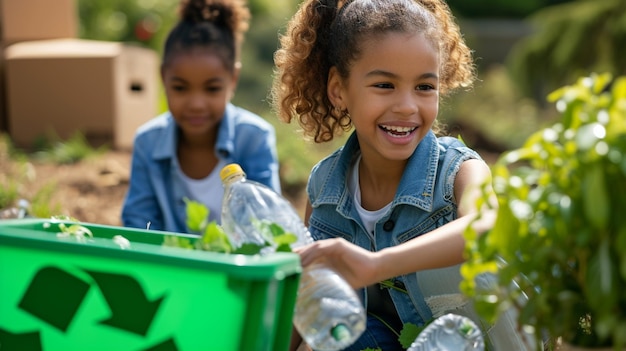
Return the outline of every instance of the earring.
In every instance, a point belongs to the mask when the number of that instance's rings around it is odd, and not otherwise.
[[[338,116],[342,116],[343,112],[344,112],[342,108],[338,106],[333,106],[333,108],[332,108],[334,113],[332,113]]]
[[[332,111],[333,109],[333,115],[337,116],[339,118],[347,117],[349,119],[351,118],[349,113],[348,110],[343,108],[339,106],[333,106]]]

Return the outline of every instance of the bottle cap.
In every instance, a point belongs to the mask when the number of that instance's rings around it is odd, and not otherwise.
[[[224,166],[220,172],[220,177],[222,181],[223,181],[233,176],[238,175],[243,175],[245,174],[243,170],[239,164],[235,163],[232,163],[225,166]]]

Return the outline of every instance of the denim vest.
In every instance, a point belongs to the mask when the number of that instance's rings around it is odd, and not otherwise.
[[[462,163],[469,159],[480,159],[480,156],[457,139],[450,137],[436,137],[431,131],[420,143],[410,158],[389,211],[376,223],[373,235],[365,230],[353,202],[353,197],[348,190],[347,181],[354,158],[360,152],[356,134],[352,134],[344,146],[320,162],[313,168],[307,187],[308,196],[313,209],[309,220],[310,232],[315,240],[339,237],[371,251],[378,251],[384,248],[401,244],[454,220],[457,216],[457,208],[454,197],[453,187],[456,175]],[[419,272],[393,278],[395,287],[407,290],[409,294],[393,289],[388,290],[402,323],[412,323],[420,326],[432,318],[432,312],[426,303],[419,282]],[[367,301],[366,289],[362,289],[358,292],[362,301]]]

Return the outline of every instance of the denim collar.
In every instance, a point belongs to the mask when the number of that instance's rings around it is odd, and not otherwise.
[[[152,156],[154,160],[176,159],[176,157],[179,128],[170,112],[166,111],[163,115],[167,116],[164,127],[161,131],[160,139],[162,142],[157,144],[153,152]],[[216,147],[217,155],[222,158],[226,158],[232,154],[234,150],[235,126],[234,117],[236,113],[236,107],[229,103],[226,107],[224,115],[219,125]]]
[[[409,159],[392,204],[392,208],[401,204],[414,206],[431,213],[433,206],[433,197],[439,158],[439,150],[437,138],[431,130],[419,144]],[[313,206],[315,207],[321,204],[333,204],[338,206],[338,211],[348,216],[352,207],[352,198],[347,186],[347,180],[349,176],[349,170],[360,150],[356,133],[353,133],[348,139],[346,143],[337,153],[322,183],[320,194],[314,201]]]

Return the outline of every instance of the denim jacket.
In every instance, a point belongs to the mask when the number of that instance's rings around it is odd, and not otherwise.
[[[376,224],[374,234],[366,232],[362,224],[347,186],[347,181],[354,158],[360,152],[356,135],[352,134],[344,146],[316,165],[311,173],[307,187],[308,196],[313,209],[309,220],[310,232],[315,240],[339,237],[371,251],[378,251],[384,248],[401,244],[454,220],[457,216],[457,207],[455,203],[453,187],[456,175],[462,163],[469,159],[481,159],[477,153],[463,145],[459,140],[449,137],[437,138],[431,131],[420,143],[410,158],[389,211]],[[390,295],[402,322],[420,325],[432,318],[432,313],[425,301],[422,291],[418,272],[393,278],[394,285],[401,289],[389,289]],[[362,301],[367,301],[366,289],[360,289],[359,294]],[[407,294],[399,290],[407,290]]]
[[[124,226],[130,227],[145,228],[150,222],[150,229],[184,233],[189,232],[186,225],[186,207],[183,199],[188,196],[184,187],[175,175],[179,166],[177,154],[178,127],[170,113],[166,112],[149,121],[139,128],[135,136],[133,149],[130,182],[123,206],[121,217]],[[223,119],[219,126],[216,148],[217,157],[226,161],[240,164],[249,179],[265,184],[280,193],[275,131],[271,124],[251,112],[228,103]]]

